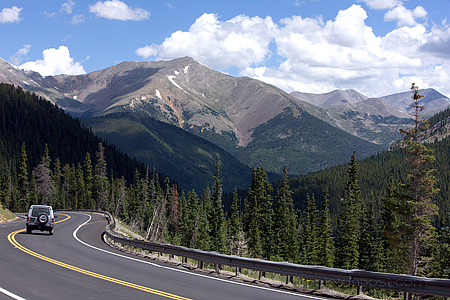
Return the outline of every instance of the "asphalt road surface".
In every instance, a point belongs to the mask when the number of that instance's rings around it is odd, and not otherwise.
[[[161,263],[127,254],[111,248],[103,242],[101,235],[107,223],[103,216],[95,214],[72,213],[58,212],[53,236],[45,232],[35,231],[31,234],[25,234],[25,220],[0,224],[0,299],[203,299],[219,300],[224,299],[297,299],[322,299],[317,297],[298,293],[266,288],[259,286],[183,270]]]

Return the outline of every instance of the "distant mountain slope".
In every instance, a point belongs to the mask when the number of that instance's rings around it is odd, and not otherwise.
[[[433,89],[419,89],[419,94],[425,96],[420,100],[420,104],[425,107],[422,113],[425,116],[431,116],[445,109],[450,106],[450,99]],[[402,92],[404,93],[399,93],[382,97],[379,97],[382,101],[399,110],[404,112],[411,113],[414,111],[411,105],[413,101],[411,97],[411,92]]]
[[[343,91],[339,90],[336,90],[331,92],[323,94],[315,94],[298,92],[298,91],[289,94],[302,101],[310,103],[316,106],[324,108],[329,107],[334,105],[338,105],[350,103],[357,103],[365,100],[369,98],[353,90],[347,90]]]
[[[371,98],[360,102],[332,106],[327,109],[330,113],[334,113],[343,119],[347,123],[350,133],[366,140],[372,143],[384,145],[388,147],[392,145],[397,140],[401,138],[401,134],[399,129],[404,129],[411,124],[411,117],[406,113],[398,111],[378,98]]]
[[[223,190],[231,192],[235,187],[240,189],[249,188],[251,181],[251,169],[238,161],[221,148],[203,139],[175,126],[135,113],[116,113],[101,117],[86,118],[82,119],[84,125],[91,128],[100,137],[112,142],[121,149],[159,171],[174,179],[179,183],[179,187],[187,192],[193,188],[199,195],[205,186],[207,181],[211,184],[217,155],[219,155],[223,164],[220,175],[223,181]]]

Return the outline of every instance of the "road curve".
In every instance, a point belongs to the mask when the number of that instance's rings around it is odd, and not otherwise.
[[[274,290],[227,280],[219,280],[214,277],[169,267],[163,263],[159,264],[149,260],[125,254],[109,247],[102,241],[101,236],[106,224],[104,217],[96,214],[68,213],[57,213],[57,222],[53,237],[46,232],[33,231],[32,235],[24,233],[25,220],[0,224],[0,299],[173,299],[234,299],[320,299],[314,296]]]

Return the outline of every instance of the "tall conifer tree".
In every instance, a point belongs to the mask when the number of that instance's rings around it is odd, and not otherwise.
[[[107,170],[107,166],[105,157],[104,152],[105,148],[103,146],[101,142],[98,145],[98,151],[96,152],[97,162],[95,165],[94,184],[94,193],[93,193],[96,206],[96,209],[102,209],[104,204],[105,205],[107,201],[108,185]]]
[[[17,208],[17,211],[22,211],[26,210],[29,203],[28,195],[29,193],[28,162],[27,164],[28,158],[27,158],[25,142],[23,142],[21,150],[21,157],[19,165],[18,182],[18,186],[20,203],[20,207]]]
[[[273,231],[273,217],[272,200],[270,193],[273,189],[268,181],[266,172],[265,172],[263,167],[256,167],[252,166],[252,184],[247,195],[245,205],[245,211],[244,215],[245,219],[245,226],[248,237],[248,244],[251,255],[255,257],[263,257],[269,260],[274,248]]]
[[[314,265],[318,264],[318,238],[317,215],[318,211],[317,210],[314,196],[311,197],[307,194],[307,199],[306,208],[303,215],[304,221],[304,228],[302,234],[306,235],[305,236],[304,241],[305,241],[306,255],[306,263],[309,265]]]
[[[407,246],[403,239],[403,235],[405,234],[405,229],[403,224],[403,220],[405,216],[406,209],[392,177],[390,177],[385,193],[386,194],[382,197],[381,214],[381,231],[383,250],[383,257],[384,271],[391,273],[406,273],[408,269],[406,257],[408,256]]]
[[[228,233],[229,239],[231,246],[231,254],[233,254],[236,242],[238,241],[239,235],[242,231],[241,220],[239,206],[239,201],[237,189],[235,188],[233,192],[233,197],[231,209],[231,215],[229,220],[227,224],[228,224]]]
[[[283,172],[283,176],[281,180],[281,184],[277,191],[274,204],[274,233],[275,247],[274,252],[276,256],[283,260],[293,261],[298,262],[298,226],[297,217],[295,213],[292,196],[292,192],[289,185],[288,173],[285,165]]]
[[[342,202],[342,212],[339,220],[339,224],[337,242],[337,253],[336,257],[337,261],[337,266],[346,269],[354,269],[358,268],[359,256],[359,244],[360,234],[361,210],[360,189],[358,183],[358,167],[355,153],[354,151],[347,172],[349,176],[349,180],[346,187],[346,193]]]
[[[406,148],[407,156],[407,162],[411,169],[408,175],[406,184],[402,186],[405,191],[404,195],[406,200],[406,205],[408,209],[408,215],[406,220],[406,224],[409,230],[410,259],[409,272],[410,275],[417,275],[419,271],[419,264],[421,252],[427,252],[429,241],[435,233],[435,229],[431,222],[431,218],[438,213],[438,208],[434,201],[434,197],[438,191],[436,187],[437,180],[434,175],[435,169],[429,168],[429,164],[435,161],[435,156],[432,155],[433,149],[426,147],[421,141],[425,134],[425,130],[428,126],[425,120],[421,118],[420,113],[424,107],[419,104],[419,100],[424,96],[419,94],[419,88],[413,83],[411,89],[413,92],[413,102],[412,107],[414,108],[413,119],[413,126],[408,130],[401,130],[406,136],[403,142]]]
[[[368,204],[364,212],[364,216],[362,225],[361,230],[360,245],[359,250],[360,254],[359,261],[359,268],[364,270],[371,271],[380,272],[382,269],[382,245],[378,223],[375,213],[374,208],[375,202],[372,195],[369,199]]]
[[[322,266],[333,267],[334,259],[334,246],[332,238],[332,234],[331,221],[329,211],[329,197],[328,190],[326,187],[323,192],[322,203],[319,220],[319,225],[318,248],[318,264]]]
[[[85,198],[84,196],[85,203],[83,203],[85,209],[95,209],[95,205],[93,199],[94,178],[93,176],[92,163],[89,152],[87,152],[85,156],[85,161],[84,159],[83,167],[85,179]]]
[[[216,156],[215,171],[213,178],[213,189],[211,197],[211,202],[212,208],[209,214],[210,238],[210,249],[213,251],[218,251],[222,253],[226,253],[226,222],[223,208],[222,197],[222,180],[220,177],[220,171],[222,167],[222,163],[219,156]]]

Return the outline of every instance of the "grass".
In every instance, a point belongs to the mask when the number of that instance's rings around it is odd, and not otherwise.
[[[7,209],[2,205],[0,207],[0,223],[6,222],[12,220],[16,218],[16,217],[12,212]]]

